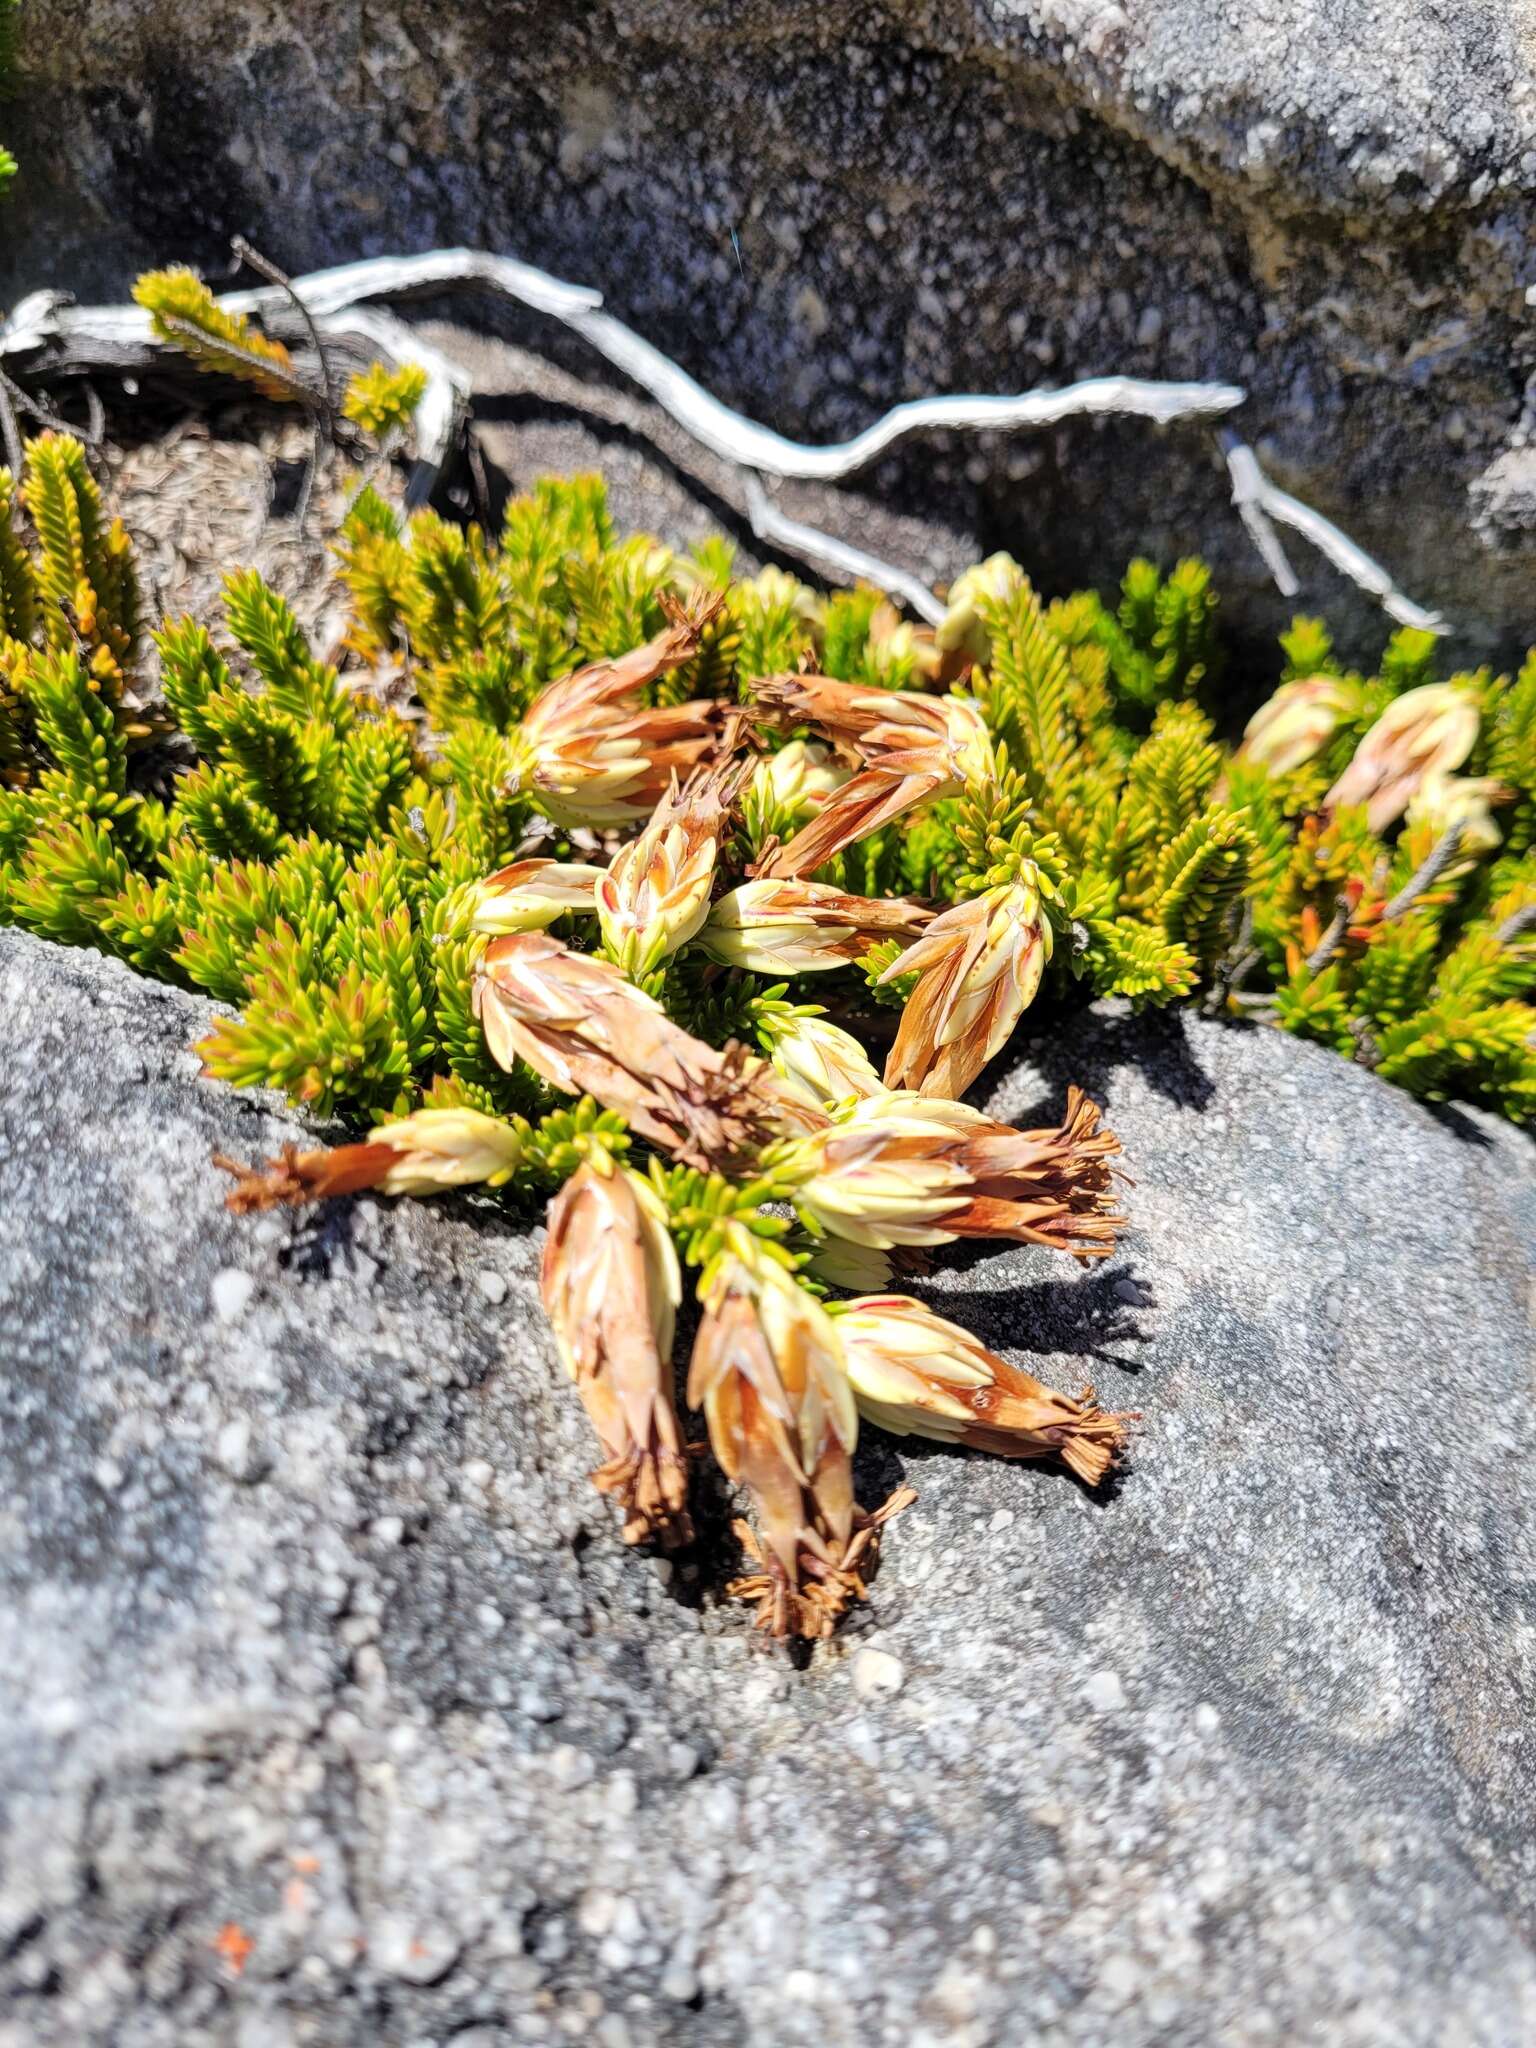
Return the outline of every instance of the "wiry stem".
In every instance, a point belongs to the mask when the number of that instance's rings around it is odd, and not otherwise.
[[[1456,821],[1449,825],[1430,853],[1404,886],[1385,906],[1382,913],[1383,921],[1391,921],[1405,914],[1425,891],[1430,888],[1457,856],[1464,831],[1464,822]]]
[[[1315,978],[1330,962],[1342,943],[1351,918],[1351,907],[1346,898],[1337,899],[1334,916],[1319,942],[1304,964],[1304,973],[1307,979]]]

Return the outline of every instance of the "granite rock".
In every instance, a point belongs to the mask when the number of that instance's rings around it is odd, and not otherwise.
[[[970,1255],[934,1274],[935,1299],[1046,1377],[1143,1413],[1128,1474],[1103,1498],[1062,1476],[865,1434],[861,1493],[914,1483],[866,1611],[798,1669],[720,1598],[725,1504],[706,1494],[707,1551],[676,1564],[627,1552],[583,1475],[592,1454],[535,1309],[536,1236],[490,1202],[344,1203],[314,1222],[230,1217],[209,1153],[257,1154],[302,1129],[265,1102],[199,1080],[189,1047],[210,1008],[103,960],[0,931],[0,1010],[10,1067],[0,1113],[0,1987],[2,2048],[488,2048],[583,2038],[610,2048],[981,2048],[1024,2041],[1514,2047],[1536,2029],[1532,1401],[1527,1295],[1535,1192],[1528,1141],[1477,1114],[1437,1117],[1324,1052],[1270,1034],[1102,1007],[1034,1045],[994,1085],[995,1108],[1025,1121],[1054,1112],[1071,1077],[1103,1100],[1126,1145],[1135,1231],[1113,1263],[1088,1273],[1026,1249]]]
[[[1110,370],[1236,379],[1252,392],[1242,423],[1276,475],[1382,555],[1414,596],[1446,607],[1469,652],[1509,655],[1528,633],[1534,538],[1522,465],[1536,422],[1530,293],[1536,289],[1536,21],[1531,0],[1274,0],[1262,9],[1216,0],[648,0],[585,7],[521,0],[94,0],[84,34],[77,0],[26,0],[23,96],[5,120],[24,167],[0,249],[0,301],[44,283],[121,297],[137,266],[183,256],[220,268],[238,231],[291,267],[460,242],[507,249],[587,284],[724,397],[787,430],[819,438],[851,432],[897,399],[946,388],[1012,389]],[[1229,508],[1224,470],[1202,433],[1160,437],[1136,424],[1071,426],[1035,439],[925,441],[868,475],[852,495],[928,512],[1017,551],[1050,587],[1113,582],[1130,553],[1210,555],[1243,634],[1266,637],[1288,619]],[[1362,654],[1380,643],[1380,616],[1298,547],[1308,609],[1327,609]]]

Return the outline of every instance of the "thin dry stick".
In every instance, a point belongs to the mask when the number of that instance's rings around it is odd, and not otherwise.
[[[1356,585],[1378,600],[1386,612],[1400,623],[1439,635],[1451,630],[1440,614],[1419,606],[1399,589],[1388,572],[1336,526],[1303,502],[1277,487],[1264,473],[1252,450],[1233,433],[1221,437],[1232,485],[1233,501],[1284,596],[1296,595],[1299,585],[1270,522],[1275,519],[1297,531]]]
[[[817,566],[831,569],[850,580],[871,582],[889,594],[899,596],[927,623],[936,625],[944,618],[946,609],[927,586],[894,565],[808,525],[789,518],[772,503],[758,478],[750,470],[741,472],[753,534],[777,544]]]
[[[1501,946],[1512,946],[1528,931],[1536,928],[1536,902],[1515,911],[1495,932],[1495,941]]]
[[[1425,891],[1430,888],[1455,858],[1459,849],[1464,830],[1463,822],[1457,821],[1450,824],[1430,853],[1404,886],[1383,908],[1382,921],[1391,921],[1405,914]]]
[[[1314,978],[1327,966],[1342,943],[1350,921],[1351,907],[1346,898],[1340,896],[1336,902],[1335,915],[1313,952],[1306,959],[1303,970],[1306,979]]]
[[[295,287],[293,280],[255,248],[245,237],[238,235],[231,240],[231,249],[237,259],[255,269],[282,292],[297,311],[306,329],[318,361],[321,380],[321,392],[318,396],[328,427],[334,410],[334,385],[329,360],[320,331],[305,300]]]

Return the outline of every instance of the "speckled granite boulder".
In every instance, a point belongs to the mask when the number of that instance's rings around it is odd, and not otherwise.
[[[490,1206],[351,1204],[311,1226],[227,1216],[209,1151],[259,1152],[295,1127],[255,1101],[198,1081],[186,1048],[208,1009],[103,961],[0,932],[0,1579],[0,2044],[12,2048],[490,2048],[582,2038],[609,2048],[986,2048],[986,2043],[1518,2045],[1536,2030],[1532,1409],[1527,1304],[1533,1183],[1529,1143],[1479,1116],[1439,1119],[1326,1054],[1268,1034],[1100,1010],[1024,1056],[994,1100],[1021,1120],[1054,1109],[1070,1076],[1103,1099],[1127,1146],[1136,1230],[1113,1264],[1092,1274],[1019,1250],[961,1260],[933,1283],[953,1313],[1055,1379],[1144,1411],[1130,1472],[1110,1499],[1088,1498],[1064,1476],[866,1437],[863,1492],[908,1478],[922,1498],[894,1528],[869,1610],[797,1672],[699,1577],[626,1552],[583,1476],[590,1450],[534,1312],[535,1243]]]
[[[1012,389],[1110,370],[1237,379],[1253,392],[1245,422],[1278,476],[1381,553],[1415,596],[1442,604],[1476,647],[1506,652],[1529,636],[1536,529],[1523,462],[1536,424],[1530,291],[1536,287],[1536,13],[1530,0],[1140,0],[612,0],[600,7],[528,0],[90,0],[25,0],[23,96],[2,124],[25,167],[0,242],[0,302],[45,283],[122,297],[136,266],[185,256],[222,268],[237,231],[291,267],[460,242],[510,250],[604,291],[611,305],[728,398],[787,430],[824,438],[855,430],[896,399],[943,388]],[[1136,426],[1072,426],[1042,438],[916,446],[862,486],[1013,547],[1050,582],[1113,582],[1131,553],[1211,555],[1236,624],[1265,636],[1289,619],[1228,506],[1225,473],[1203,434],[1161,439]],[[1380,617],[1298,549],[1306,600],[1373,649]]]

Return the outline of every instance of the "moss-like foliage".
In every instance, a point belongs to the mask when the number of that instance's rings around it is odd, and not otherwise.
[[[729,548],[714,542],[691,560],[614,531],[598,479],[547,480],[511,504],[497,539],[423,511],[405,527],[371,490],[361,493],[335,545],[352,612],[335,664],[309,645],[286,604],[251,571],[231,572],[221,619],[166,621],[154,635],[164,713],[138,712],[151,681],[126,542],[105,519],[78,446],[48,435],[31,444],[24,486],[0,482],[0,918],[205,992],[237,1012],[204,1047],[211,1072],[373,1118],[452,1100],[535,1121],[556,1108],[543,1082],[493,1065],[471,1010],[473,884],[526,850],[602,865],[616,836],[580,834],[531,772],[521,724],[548,684],[581,664],[619,657],[663,630],[678,601],[725,591],[689,659],[645,687],[651,708],[752,699],[758,677],[805,667],[866,687],[970,693],[991,730],[997,772],[985,789],[950,793],[845,848],[816,878],[869,897],[908,892],[944,906],[1009,882],[1032,862],[1055,928],[1042,1000],[1101,994],[1257,1015],[1324,1043],[1421,1095],[1478,1099],[1525,1119],[1536,1101],[1531,992],[1536,963],[1536,656],[1512,679],[1482,672],[1434,684],[1434,643],[1399,631],[1372,677],[1345,674],[1319,624],[1301,620],[1287,640],[1287,687],[1236,752],[1218,737],[1209,709],[1219,659],[1209,578],[1199,564],[1133,565],[1116,606],[1088,593],[1046,605],[1017,573],[977,600],[972,653],[957,664],[868,590],[823,597],[778,570],[733,583]],[[1378,720],[1413,691],[1469,740],[1452,773],[1419,777],[1406,811],[1333,797],[1334,783],[1380,743]],[[755,1036],[783,989],[684,949],[664,969],[667,1008],[712,1043]],[[744,812],[739,867],[798,829],[800,793],[758,786]],[[901,949],[891,940],[821,986],[852,1007],[902,998],[910,984],[872,986]],[[591,921],[566,921],[574,944],[596,943]]]

